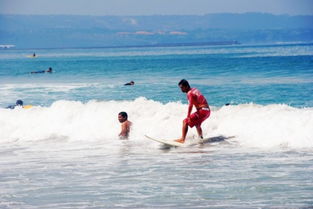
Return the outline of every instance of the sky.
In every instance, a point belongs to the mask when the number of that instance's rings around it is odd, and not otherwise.
[[[276,14],[301,15],[313,15],[313,0],[0,0],[0,14],[20,14],[43,15],[92,15],[99,16],[112,15],[125,16],[129,15],[133,16],[140,15],[200,15],[216,13],[237,13],[256,12]]]

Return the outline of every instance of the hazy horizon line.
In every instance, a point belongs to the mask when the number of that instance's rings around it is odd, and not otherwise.
[[[313,14],[292,14],[284,13],[278,14],[266,12],[219,12],[215,13],[195,14],[142,14],[144,15],[136,14],[131,15],[125,14],[126,15],[112,14],[103,15],[95,14],[30,14],[4,13],[0,13],[0,15],[5,15],[10,16],[8,15],[25,16],[88,16],[103,17],[107,16],[116,17],[122,17],[129,16],[133,17],[138,16],[198,16],[217,15],[225,14],[229,15],[230,14],[235,15],[254,14],[260,14],[278,16],[313,16]]]

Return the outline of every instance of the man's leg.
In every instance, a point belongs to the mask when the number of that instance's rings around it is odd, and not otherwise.
[[[199,138],[203,139],[203,135],[201,125],[197,126],[196,127]]]
[[[199,115],[199,121],[196,125],[196,127],[199,138],[203,139],[203,134],[201,126],[202,122],[206,120],[208,117],[209,119],[210,113],[210,111],[208,111],[200,110]]]
[[[186,120],[183,121],[182,132],[182,137],[180,139],[174,140],[177,142],[184,143],[185,141],[188,130],[188,124]]]

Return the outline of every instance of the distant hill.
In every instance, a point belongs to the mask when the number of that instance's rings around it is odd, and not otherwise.
[[[277,15],[258,13],[247,13],[243,14],[211,14],[198,16],[194,15],[184,16],[169,15],[163,16],[159,15],[151,16],[84,16],[62,15],[0,15],[0,45],[8,45],[12,44],[19,48],[30,48],[97,47],[120,46],[161,45],[167,44],[188,45],[195,43],[262,43],[285,42],[313,42],[313,16],[299,16]]]

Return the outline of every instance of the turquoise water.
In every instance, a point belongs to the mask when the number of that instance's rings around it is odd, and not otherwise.
[[[94,99],[101,100],[131,100],[141,96],[157,101],[166,102],[179,100],[185,102],[185,97],[177,89],[177,82],[183,78],[189,80],[192,85],[197,87],[208,96],[211,104],[218,106],[228,103],[240,104],[245,103],[270,104],[277,103],[300,107],[312,107],[312,103],[313,45],[247,46],[209,47],[143,48],[109,49],[72,49],[36,50],[38,58],[29,58],[25,56],[32,54],[34,50],[0,50],[0,72],[2,88],[12,91],[7,99],[0,101],[2,107],[18,98],[22,98],[32,104],[49,105],[53,102],[60,99],[86,101]],[[49,75],[28,74],[32,71],[44,70],[51,66],[56,72]],[[128,82],[133,79],[137,85],[131,90],[123,88],[123,83]],[[48,98],[42,95],[49,91]],[[60,90],[60,86],[66,90]]]
[[[0,50],[0,107],[0,162],[0,208],[304,208],[313,207],[313,44],[281,44],[277,45],[256,45],[176,47],[93,49],[74,49]],[[186,95],[181,92],[177,85],[181,78],[187,79],[193,87],[197,87],[204,94],[212,108],[212,115],[203,124],[204,137],[223,136],[225,140],[209,144],[172,149],[162,149],[158,143],[146,139],[144,135],[168,139],[180,138],[181,124],[187,113]],[[126,110],[133,125],[129,140],[121,141],[117,136],[120,130],[117,113]],[[9,104],[14,104],[17,99],[22,99],[24,103],[34,105],[29,109],[17,108],[13,110],[5,109]],[[187,145],[196,137],[196,130],[189,129]],[[54,73],[30,74],[31,71],[45,70],[53,67]],[[122,85],[132,80],[136,81],[134,86]],[[35,52],[38,58],[29,58]]]

